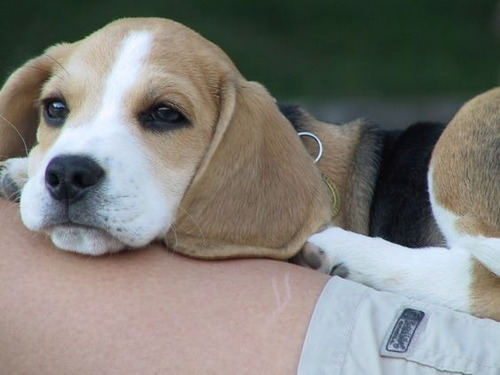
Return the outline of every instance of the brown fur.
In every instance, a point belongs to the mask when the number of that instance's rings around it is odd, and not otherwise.
[[[500,88],[496,88],[477,97],[464,105],[442,134],[434,150],[432,159],[434,195],[437,202],[442,206],[459,217],[457,230],[472,236],[480,235],[488,237],[500,237]]]
[[[264,89],[256,83],[247,82],[225,90],[223,100],[222,117],[211,145],[190,187],[182,199],[180,211],[172,231],[167,237],[167,243],[179,251],[199,257],[269,256],[285,259],[295,254],[313,230],[317,230],[329,220],[329,212],[325,208],[329,198],[318,171],[311,165],[312,160],[303,148],[293,130]]]
[[[328,176],[334,183],[340,195],[340,209],[333,221],[334,224],[348,230],[368,236],[370,208],[375,185],[378,174],[378,153],[381,148],[378,137],[372,130],[372,126],[362,119],[341,125],[321,122],[303,111],[300,111],[299,130],[312,132],[318,136],[322,143],[324,149],[322,158],[317,165],[322,173]],[[302,139],[312,157],[318,153],[316,142],[307,138]]]
[[[474,262],[472,269],[474,280],[472,287],[471,298],[471,314],[481,317],[485,317],[499,321],[500,321],[500,299],[499,295],[500,287],[500,278],[487,269],[486,267],[477,261]]]
[[[458,217],[455,227],[456,231],[468,236],[500,237],[500,88],[495,88],[471,100],[463,106],[442,134],[433,152],[432,165],[434,195],[437,203]],[[474,261],[473,272],[474,282],[471,289],[471,310],[474,315],[500,320],[500,279],[479,262]]]

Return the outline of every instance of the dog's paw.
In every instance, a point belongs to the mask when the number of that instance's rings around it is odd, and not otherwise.
[[[367,255],[367,250],[373,247],[373,243],[374,239],[336,227],[330,227],[325,230],[315,234],[310,237],[301,252],[301,258],[306,260],[305,263],[311,267],[309,259],[318,259],[319,267],[315,267],[322,272],[360,282],[364,282],[366,278],[366,274],[370,273],[370,267]]]
[[[300,252],[292,259],[293,263],[319,271],[323,273],[344,278],[349,277],[349,269],[340,253],[333,249],[337,240],[333,237],[332,241],[327,241],[328,245],[326,246],[313,235],[310,238],[302,248]],[[330,237],[331,231],[326,235]]]
[[[27,158],[15,158],[6,160],[0,163],[0,196],[12,201],[19,201],[21,190],[27,180],[27,174],[28,162]]]

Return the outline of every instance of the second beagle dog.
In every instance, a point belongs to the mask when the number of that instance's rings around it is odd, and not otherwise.
[[[372,238],[336,227],[331,227],[310,237],[297,262],[333,275],[337,274],[378,289],[398,293],[413,298],[449,307],[479,316],[500,320],[500,88],[496,88],[474,98],[461,109],[443,131],[432,152],[428,174],[428,188],[433,217],[444,238],[444,244],[430,240],[420,248],[415,249],[381,238]],[[426,217],[414,216],[414,226],[424,225],[423,233],[428,233]]]
[[[20,194],[21,219],[28,228],[47,233],[58,248],[94,255],[143,246],[154,240],[164,240],[169,248],[187,255],[207,259],[257,256],[286,259],[299,255],[297,261],[329,273],[343,269],[349,278],[480,315],[500,319],[498,179],[499,88],[469,103],[443,133],[433,153],[430,183],[435,218],[451,249],[412,251],[382,240],[362,236],[376,233],[374,223],[379,221],[376,206],[384,192],[379,161],[385,148],[379,132],[362,120],[341,126],[321,123],[299,109],[281,108],[260,84],[245,80],[230,60],[218,47],[173,20],[153,19],[120,19],[77,43],[55,45],[11,74],[0,93],[0,153],[5,159],[0,177],[0,189],[5,196]],[[326,152],[317,166],[314,162],[315,144],[298,138],[296,129],[313,132],[319,136]],[[428,245],[443,240],[438,228],[427,223],[413,228]],[[332,225],[337,226],[312,236],[300,254],[308,237]],[[417,212],[426,211],[427,204],[417,204]],[[436,286],[437,275],[443,275],[446,281]],[[340,197],[340,204],[332,208],[332,201]]]

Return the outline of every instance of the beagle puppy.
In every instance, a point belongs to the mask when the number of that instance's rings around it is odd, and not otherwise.
[[[95,255],[142,247],[152,241],[163,240],[170,249],[186,255],[206,259],[245,257],[294,258],[295,262],[370,284],[369,277],[357,277],[369,268],[374,276],[403,294],[500,320],[498,269],[498,163],[483,159],[488,156],[498,161],[499,89],[466,106],[440,138],[440,126],[433,139],[418,141],[426,146],[427,154],[433,153],[430,180],[434,212],[439,228],[430,213],[423,225],[415,225],[415,217],[428,211],[426,189],[419,189],[419,201],[394,207],[386,192],[406,191],[392,183],[393,169],[409,169],[389,161],[408,150],[401,146],[406,135],[389,135],[362,119],[342,126],[320,122],[299,108],[278,105],[261,84],[246,80],[223,51],[190,29],[168,19],[119,19],[79,42],[55,45],[14,72],[0,91],[0,155],[4,160],[0,174],[0,194],[12,198],[19,197],[22,221],[29,229],[47,233],[58,248],[84,254]],[[431,252],[413,251],[423,265],[406,261],[408,249],[396,243],[415,237],[415,244],[434,245],[443,241],[443,234],[452,250],[436,249],[435,262],[427,263]],[[406,209],[412,207],[403,228],[395,234],[386,230]],[[462,193],[461,182],[477,180],[470,193]],[[296,131],[312,133],[320,142],[298,136]],[[458,240],[465,230],[471,249]],[[427,165],[421,164],[418,179],[425,179]],[[430,276],[447,279],[439,285],[429,280]],[[456,257],[454,247],[459,241],[464,250]],[[380,289],[392,290],[382,282],[371,284]],[[325,152],[315,165],[319,144]],[[448,299],[455,289],[460,303]],[[364,254],[381,242],[380,251]],[[473,143],[483,154],[473,157]],[[405,280],[408,273],[421,281]],[[399,245],[402,254],[391,254]],[[457,168],[468,165],[474,172]],[[384,236],[388,241],[365,236]],[[475,199],[465,202],[463,194]],[[483,225],[474,219],[477,213]],[[442,229],[441,218],[448,223]]]
[[[29,229],[47,233],[58,248],[93,255],[140,247],[156,240],[164,240],[174,251],[201,258],[220,258],[258,256],[287,259],[296,254],[311,234],[326,226],[330,219],[328,192],[313,161],[294,130],[264,87],[257,83],[245,80],[230,60],[219,48],[188,28],[169,19],[120,19],[77,43],[55,45],[21,67],[10,76],[0,92],[0,153],[5,159],[0,183],[5,197],[20,192],[20,209],[23,222]]]
[[[440,135],[433,150],[427,175],[428,197],[434,221],[444,238],[444,244],[439,247],[439,237],[435,240],[429,239],[426,246],[416,249],[404,246],[389,235],[374,238],[333,226],[310,237],[302,252],[298,263],[359,282],[377,289],[402,294],[408,297],[442,305],[478,316],[500,320],[500,88],[495,88],[473,99],[464,105]],[[415,215],[413,225],[424,227],[423,233],[432,233],[424,211],[422,216]],[[399,210],[401,217],[405,216],[405,208]],[[418,194],[411,198],[418,200]],[[405,205],[407,200],[398,202]],[[404,178],[400,173],[397,178]]]

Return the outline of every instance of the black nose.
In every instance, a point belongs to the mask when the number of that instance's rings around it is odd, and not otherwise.
[[[89,190],[95,187],[104,176],[104,171],[95,161],[90,158],[85,156],[69,155],[57,156],[49,162],[45,172],[45,180],[46,186],[50,194],[55,200],[66,201],[69,203],[80,200]]]

